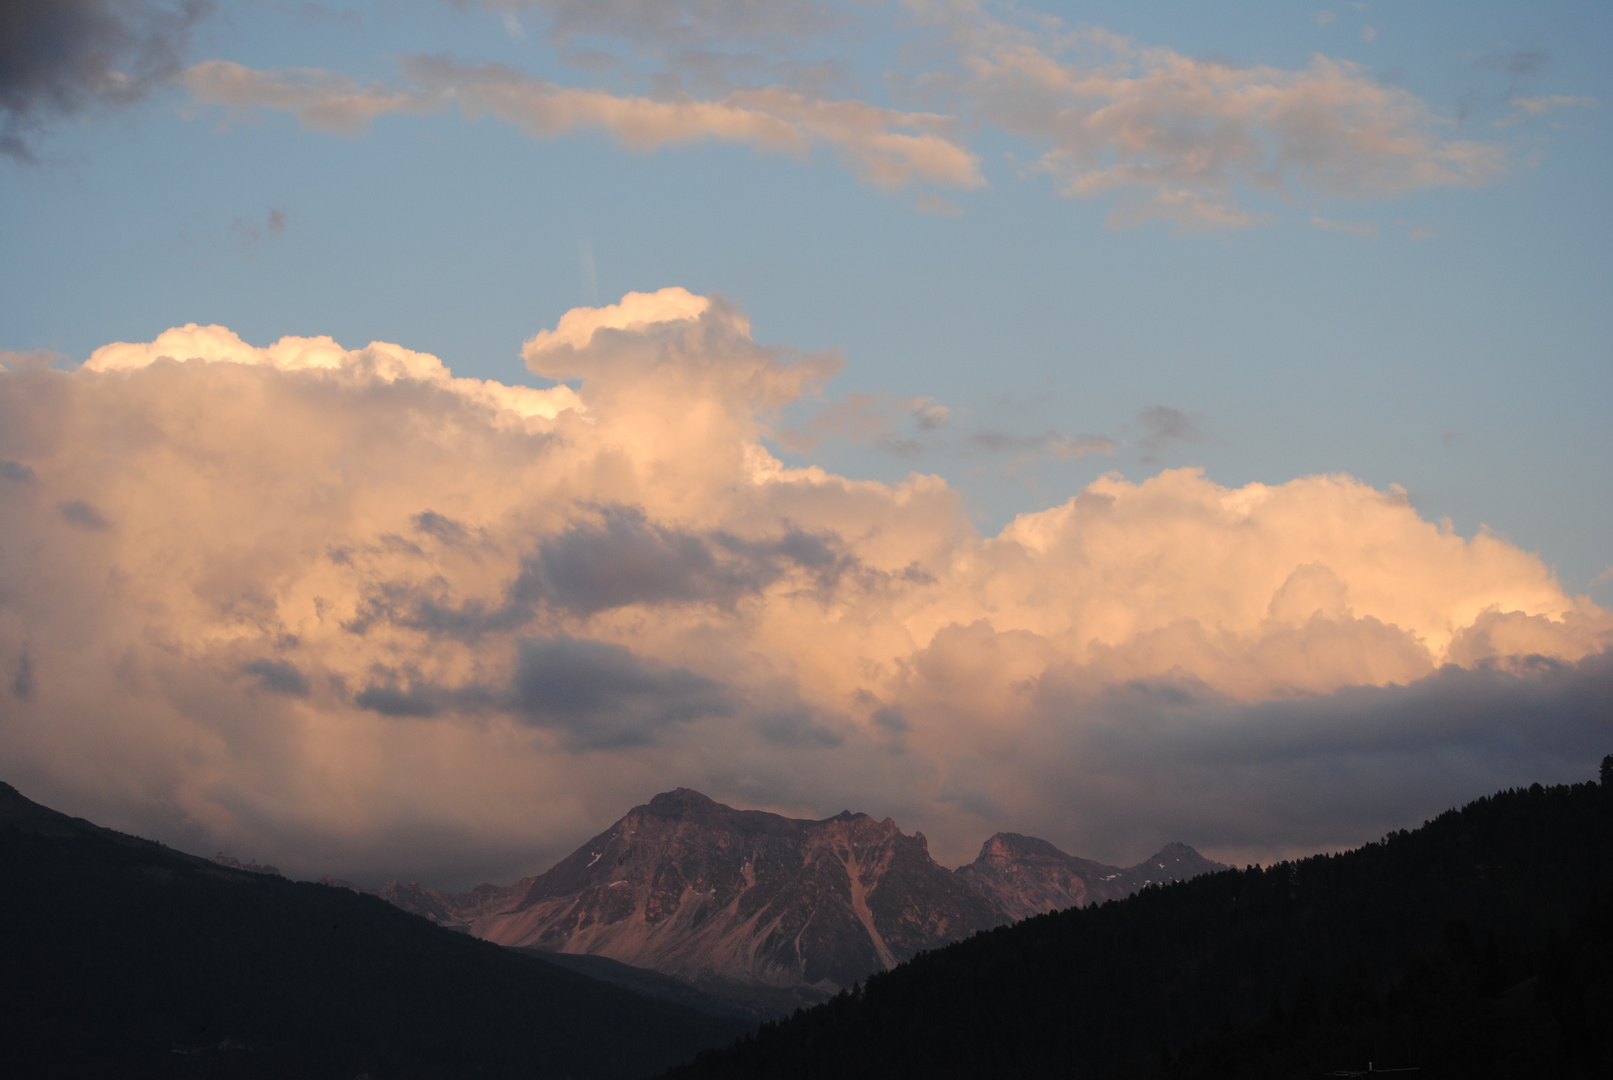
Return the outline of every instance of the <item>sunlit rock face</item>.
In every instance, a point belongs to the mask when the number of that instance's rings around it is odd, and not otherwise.
[[[1208,859],[1187,845],[1172,843],[1136,866],[1125,868],[1107,865],[1070,855],[1044,840],[1013,833],[998,833],[985,842],[976,861],[957,870],[955,874],[986,898],[1007,918],[1014,921],[1055,910],[1126,897],[1147,885],[1188,879],[1227,867]]]
[[[892,820],[845,812],[825,820],[794,819],[760,811],[732,809],[690,789],[677,789],[638,807],[545,873],[505,887],[484,885],[468,894],[448,895],[394,882],[379,892],[384,899],[432,920],[505,945],[602,956],[701,983],[714,981],[831,990],[983,929],[1052,910],[1125,896],[1150,883],[1180,880],[1223,867],[1176,843],[1135,867],[1119,868],[1068,855],[1046,841],[1005,832],[990,838],[976,862],[951,873],[931,859],[923,834],[904,834]]]
[[[599,955],[698,981],[715,978],[770,985],[839,987],[1003,920],[990,903],[930,857],[923,834],[904,835],[894,822],[848,812],[819,822],[733,809],[686,788],[654,797],[545,873],[503,889],[487,887],[460,897],[388,886],[399,905],[501,944]]]

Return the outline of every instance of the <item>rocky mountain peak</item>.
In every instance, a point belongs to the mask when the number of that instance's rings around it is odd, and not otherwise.
[[[505,887],[487,885],[454,897],[394,881],[380,893],[401,907],[501,944],[604,956],[710,987],[736,984],[834,990],[924,951],[1029,915],[1126,895],[1148,883],[1219,868],[1185,845],[1169,845],[1143,864],[1126,870],[1072,857],[1045,840],[1002,832],[985,841],[977,861],[953,873],[933,862],[923,833],[904,834],[895,821],[846,810],[827,819],[810,820],[730,807],[689,788],[656,794],[542,874]]]
[[[1175,842],[1130,869],[1107,865],[1069,855],[1047,841],[1005,831],[986,840],[976,861],[958,869],[956,873],[1013,920],[1069,907],[1122,898],[1149,884],[1180,880],[1226,868],[1205,858],[1189,846]]]

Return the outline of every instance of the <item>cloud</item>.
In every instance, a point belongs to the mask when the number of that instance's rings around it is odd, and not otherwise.
[[[28,141],[42,132],[49,122],[77,115],[90,109],[123,106],[143,97],[178,70],[193,27],[214,8],[204,0],[159,3],[148,0],[33,0],[8,5],[0,21],[0,153],[22,160],[35,158]]]
[[[225,59],[209,59],[179,72],[194,105],[222,108],[226,117],[258,110],[286,111],[309,129],[358,136],[382,116],[437,114],[457,108],[468,120],[489,116],[540,140],[597,132],[638,153],[714,140],[806,161],[826,152],[865,183],[888,192],[911,191],[917,212],[956,216],[962,208],[933,189],[973,190],[987,185],[981,162],[968,140],[993,131],[1030,144],[1028,172],[1048,174],[1066,197],[1111,199],[1106,223],[1117,230],[1161,220],[1182,231],[1246,228],[1277,220],[1269,206],[1390,198],[1429,188],[1484,185],[1507,172],[1511,161],[1503,146],[1452,137],[1453,124],[1409,91],[1385,84],[1351,61],[1318,55],[1302,69],[1240,64],[1217,56],[1193,58],[1097,28],[1070,29],[1056,18],[1014,14],[995,19],[980,5],[913,0],[904,7],[919,35],[909,56],[928,60],[928,69],[890,77],[899,100],[933,103],[934,110],[894,109],[866,99],[835,55],[816,56],[808,46],[848,35],[866,13],[859,5],[807,0],[762,5],[739,0],[681,0],[675,3],[488,0],[482,6],[512,21],[522,10],[541,10],[564,60],[611,85],[561,85],[497,63],[466,63],[441,54],[400,57],[401,79],[366,84],[316,67],[259,71]],[[1508,72],[1533,72],[1544,59],[1523,51],[1480,61]]]
[[[106,531],[112,528],[110,524],[96,507],[85,501],[76,499],[60,503],[59,508],[63,519],[69,524],[77,528],[88,531]]]
[[[766,4],[747,0],[482,0],[482,7],[503,12],[536,9],[549,18],[549,40],[559,43],[594,37],[622,39],[644,48],[659,50],[677,46],[708,46],[727,43],[778,44],[834,30],[852,21],[846,6],[822,0],[775,0]]]
[[[639,746],[657,742],[659,734],[667,726],[734,712],[732,698],[717,681],[683,669],[645,663],[621,645],[561,637],[553,639],[530,639],[520,643],[513,682],[514,713],[526,722],[563,731],[569,745],[587,749]]]
[[[646,153],[672,145],[711,140],[744,144],[759,151],[801,158],[824,146],[863,181],[890,191],[922,183],[967,189],[984,185],[976,155],[954,139],[955,122],[937,114],[894,111],[857,101],[824,101],[774,86],[736,90],[719,100],[664,100],[556,85],[498,64],[465,65],[438,55],[404,58],[405,84],[361,86],[348,78],[320,70],[257,71],[227,60],[208,60],[181,73],[195,104],[222,107],[231,112],[266,109],[293,113],[306,128],[344,135],[362,134],[379,115],[424,115],[457,106],[469,119],[489,115],[541,140],[583,131],[603,131],[627,149]]]
[[[1539,73],[1547,67],[1551,57],[1544,51],[1532,49],[1520,49],[1486,55],[1478,61],[1481,66],[1504,73],[1515,79],[1531,76]]]
[[[240,849],[299,873],[468,885],[538,870],[653,791],[691,785],[732,803],[819,817],[851,805],[924,830],[941,859],[964,860],[997,828],[1038,834],[1092,857],[1131,861],[1173,838],[1237,854],[1357,841],[1500,783],[1588,775],[1605,746],[1613,619],[1589,600],[1566,595],[1542,559],[1484,531],[1469,537],[1421,518],[1402,493],[1334,475],[1228,488],[1189,468],[1129,479],[1112,473],[983,537],[960,496],[940,477],[916,473],[890,484],[785,464],[769,449],[778,415],[819,393],[841,358],[759,343],[731,302],[669,288],[571,312],[524,345],[529,372],[564,384],[541,389],[456,377],[439,358],[379,341],[354,350],[317,336],[252,346],[221,326],[184,325],[145,343],[109,343],[76,370],[21,364],[0,375],[0,513],[0,646],[12,692],[0,695],[0,756],[23,791],[68,810],[197,850]],[[1158,446],[1202,436],[1196,417],[1159,405],[1137,420]],[[917,396],[885,402],[898,422],[918,428],[935,403]],[[1098,451],[1099,444],[1036,435],[1037,453]]]
[[[37,477],[31,468],[18,462],[6,460],[8,461],[0,461],[0,477],[13,483],[33,485],[37,483]]]
[[[1551,111],[1563,108],[1599,108],[1599,101],[1591,96],[1545,95],[1530,97],[1516,97],[1510,100],[1516,111],[1512,115],[1496,121],[1496,125],[1500,127],[1509,126],[1529,117],[1539,116]]]
[[[257,676],[261,687],[269,692],[305,698],[309,692],[308,682],[295,665],[283,661],[269,660],[259,660],[242,665],[242,673]]]
[[[1266,219],[1242,206],[1249,194],[1292,201],[1304,198],[1382,198],[1433,187],[1482,185],[1505,172],[1507,156],[1496,146],[1448,138],[1446,124],[1412,93],[1379,83],[1359,64],[1317,55],[1305,69],[1293,70],[1186,57],[1168,48],[1146,47],[1103,29],[1070,30],[1049,19],[1025,27],[991,19],[977,8],[926,2],[913,8],[947,36],[959,59],[956,71],[931,73],[917,85],[963,104],[967,115],[1047,147],[1030,167],[1053,177],[1064,195],[1085,198],[1118,195],[1108,221],[1117,229],[1159,219],[1186,230],[1246,227]]]
[[[1314,23],[1319,26],[1327,26],[1337,21],[1337,15],[1329,11],[1316,11],[1311,16]]]
[[[875,445],[899,456],[911,456],[922,451],[925,445],[903,432],[910,430],[923,434],[941,431],[951,419],[952,410],[926,397],[899,398],[881,394],[853,393],[819,408],[805,421],[775,433],[781,444],[792,452],[807,453],[816,449],[825,438],[836,437],[859,443]]]
[[[1150,460],[1167,446],[1178,443],[1203,443],[1210,437],[1198,428],[1191,416],[1179,409],[1163,405],[1154,405],[1141,410],[1137,416],[1137,423],[1145,433],[1138,445],[1145,451],[1145,460]]]

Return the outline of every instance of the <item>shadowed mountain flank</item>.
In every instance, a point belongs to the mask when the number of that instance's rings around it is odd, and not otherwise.
[[[1137,865],[1125,869],[1069,855],[1045,840],[1013,833],[999,833],[986,841],[976,862],[959,868],[955,873],[994,904],[1011,921],[1059,910],[1126,897],[1149,885],[1171,883],[1228,868],[1206,858],[1187,845],[1173,842]]]
[[[223,865],[56,813],[0,783],[0,1042],[10,1075],[36,1077],[125,1076],[291,1077],[643,1077],[743,1032],[748,1023],[640,995],[432,925],[370,895]]]

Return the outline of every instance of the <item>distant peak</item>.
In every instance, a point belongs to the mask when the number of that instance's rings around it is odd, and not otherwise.
[[[704,808],[720,805],[703,793],[690,788],[680,787],[668,792],[663,792],[653,796],[648,805],[657,809],[667,808],[700,807]]]
[[[1010,832],[999,832],[990,837],[982,846],[980,858],[1036,855],[1066,857],[1064,852],[1046,840]]]

